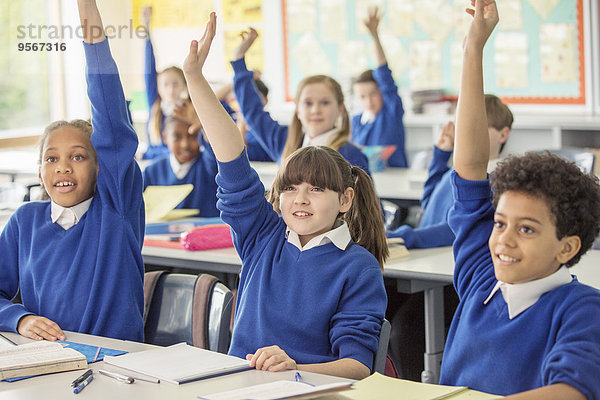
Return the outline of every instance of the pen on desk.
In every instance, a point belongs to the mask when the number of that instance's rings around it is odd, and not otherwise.
[[[301,376],[300,372],[296,372],[295,375],[295,381],[297,382],[306,384],[312,386],[316,386],[312,384],[304,381]]]
[[[110,377],[124,383],[130,384],[134,382],[134,378],[129,377],[118,373],[104,370],[99,370],[98,372],[103,375]]]
[[[101,347],[98,347],[97,352],[96,352],[94,357],[92,361],[92,362],[96,362],[101,350]]]
[[[71,383],[71,386],[74,387],[78,386],[78,385],[93,373],[91,369],[89,369],[86,371],[80,376]]]
[[[92,373],[85,379],[74,388],[73,393],[77,394],[81,392],[93,379],[93,373]]]

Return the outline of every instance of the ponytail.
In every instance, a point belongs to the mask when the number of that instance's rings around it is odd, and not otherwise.
[[[348,211],[344,216],[344,219],[347,223],[352,237],[355,242],[365,248],[375,256],[379,263],[382,271],[385,259],[389,256],[389,252],[381,211],[381,207],[378,199],[375,193],[374,187],[371,179],[367,173],[359,167],[351,166],[352,176],[355,183],[355,194],[352,205]]]
[[[149,145],[154,146],[163,145],[162,131],[163,113],[161,107],[161,99],[162,98],[158,97],[152,106],[150,114],[151,115],[148,127],[149,137]]]

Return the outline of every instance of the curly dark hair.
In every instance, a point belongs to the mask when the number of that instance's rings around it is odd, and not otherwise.
[[[499,163],[492,177],[493,199],[493,205],[496,209],[500,196],[507,191],[517,191],[543,199],[549,207],[556,226],[556,235],[559,240],[566,236],[578,236],[581,241],[581,248],[577,254],[565,264],[569,267],[574,266],[591,247],[600,230],[600,188],[598,179],[595,175],[583,173],[574,163],[554,154],[547,152],[541,154],[530,152],[521,157],[511,156]]]

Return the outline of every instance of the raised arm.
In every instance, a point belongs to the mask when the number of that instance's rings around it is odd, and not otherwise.
[[[461,83],[456,116],[456,132],[454,156],[454,163],[455,169],[459,176],[468,180],[484,180],[487,175],[487,166],[489,155],[489,138],[483,86],[483,50],[486,42],[498,21],[498,14],[495,0],[474,0],[470,2],[475,5],[475,10],[469,9],[465,10],[474,17],[464,42],[464,50]]]
[[[79,15],[85,43],[93,44],[103,41],[105,37],[103,26],[100,14],[95,0],[78,0]]]
[[[376,7],[369,7],[368,17],[363,21],[365,26],[368,30],[373,40],[375,48],[377,61],[377,65],[380,66],[387,64],[387,60],[378,34],[378,27],[381,20],[381,14],[379,8],[375,6]]]
[[[238,60],[244,58],[246,53],[258,37],[258,33],[254,28],[250,27],[247,31],[243,31],[239,34],[242,39],[239,45],[234,50],[232,56],[232,60]]]
[[[192,40],[190,47],[190,51],[184,62],[183,68],[192,101],[216,157],[220,162],[226,162],[234,160],[244,151],[244,141],[237,127],[232,119],[222,106],[203,75],[202,68],[207,57],[216,29],[216,15],[213,11],[202,38],[198,41]]]

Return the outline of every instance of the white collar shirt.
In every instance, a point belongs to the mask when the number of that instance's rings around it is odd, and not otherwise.
[[[315,137],[311,138],[306,134],[304,134],[304,138],[303,140],[302,147],[313,146],[328,146],[331,142],[334,136],[338,133],[338,129],[335,128],[331,130],[321,134]]]
[[[511,284],[499,281],[497,283],[488,297],[483,304],[487,304],[498,290],[501,290],[502,295],[508,307],[509,317],[511,320],[536,303],[539,298],[545,293],[565,284],[570,283],[573,279],[567,267],[563,266],[553,274],[543,278],[528,282],[516,284]]]
[[[372,123],[375,119],[376,115],[369,111],[364,111],[361,116],[360,123],[362,125],[364,125],[368,123]]]
[[[51,201],[51,218],[52,222],[60,225],[63,229],[67,230],[78,223],[79,221],[87,211],[90,205],[93,197],[76,205],[72,207],[63,207]]]
[[[345,221],[337,220],[332,230],[317,236],[313,238],[303,246],[301,244],[300,239],[297,233],[288,228],[287,227],[286,234],[287,241],[297,247],[300,251],[304,251],[332,242],[337,247],[342,250],[345,250],[351,240],[351,236],[347,225]]]
[[[173,154],[170,154],[170,165],[175,176],[179,179],[183,179],[187,174],[190,170],[195,160],[195,158],[192,160],[183,164],[179,163]]]

